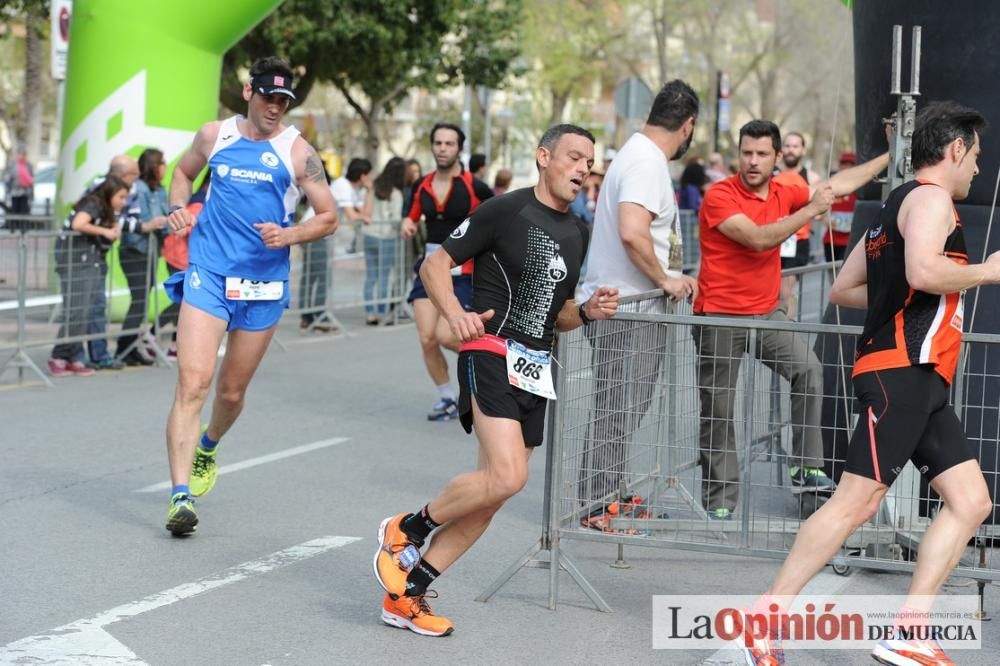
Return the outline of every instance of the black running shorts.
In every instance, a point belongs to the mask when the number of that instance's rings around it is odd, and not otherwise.
[[[511,385],[507,377],[506,358],[492,353],[480,351],[465,351],[460,353],[458,363],[458,374],[460,387],[459,410],[461,422],[467,433],[471,433],[473,424],[472,397],[474,396],[482,413],[487,416],[514,420],[520,422],[525,446],[531,448],[539,446],[543,443],[547,399],[533,394]]]
[[[854,390],[861,407],[861,414],[847,452],[846,471],[890,485],[900,473],[907,460],[911,460],[928,481],[957,464],[975,459],[961,423],[948,401],[949,386],[931,365],[922,365],[863,373],[853,379]]]

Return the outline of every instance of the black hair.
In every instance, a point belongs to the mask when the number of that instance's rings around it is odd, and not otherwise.
[[[481,153],[474,153],[470,156],[469,163],[469,172],[475,173],[481,169],[486,163],[486,156]]]
[[[164,156],[163,152],[155,148],[146,148],[140,155],[138,159],[138,164],[140,175],[140,179],[146,183],[151,190],[155,191],[163,188],[162,183],[157,172],[160,165],[164,163]]]
[[[707,184],[708,180],[704,166],[694,159],[685,166],[680,179],[680,185],[682,189],[688,185],[693,185],[700,190]]]
[[[918,111],[911,145],[913,170],[936,164],[945,158],[945,148],[957,138],[962,138],[968,151],[972,149],[975,141],[975,135],[985,130],[988,124],[985,118],[980,112],[952,101],[940,101],[929,103]]]
[[[347,180],[351,182],[358,182],[361,177],[371,172],[373,167],[370,161],[364,158],[353,158],[349,163],[346,173]]]
[[[669,131],[677,131],[690,118],[697,118],[699,110],[699,99],[696,93],[688,84],[681,80],[675,79],[665,84],[655,97],[647,119],[647,124],[661,127]]]
[[[100,212],[100,216],[92,221],[95,225],[111,228],[117,223],[117,216],[111,204],[111,200],[117,192],[123,190],[128,191],[131,187],[118,176],[108,174],[98,186],[84,195],[75,205],[74,210],[78,210],[87,203],[95,205]]]
[[[558,124],[548,129],[539,140],[538,147],[543,147],[552,152],[563,135],[572,134],[583,136],[593,143],[596,143],[595,138],[591,132],[581,127],[570,124]]]
[[[457,133],[458,140],[458,147],[460,150],[464,147],[464,143],[466,138],[464,133],[461,128],[454,124],[450,123],[439,122],[434,125],[431,130],[429,136],[431,145],[433,145],[435,135],[438,130],[443,129],[451,130]]]
[[[266,74],[286,76],[289,82],[289,88],[294,77],[294,73],[286,61],[274,56],[269,56],[256,59],[251,66],[249,74],[252,82],[256,77]]]
[[[392,194],[393,188],[402,191],[405,185],[405,174],[407,163],[401,157],[392,157],[388,161],[382,171],[375,179],[373,185],[375,197],[381,200],[388,200]]]
[[[742,147],[742,141],[744,137],[748,137],[756,139],[767,137],[771,139],[773,147],[776,153],[781,151],[781,135],[778,126],[773,122],[766,120],[755,119],[745,124],[740,128],[738,145]]]

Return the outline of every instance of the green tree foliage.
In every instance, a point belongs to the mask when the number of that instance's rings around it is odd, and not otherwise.
[[[389,112],[412,88],[435,88],[464,81],[474,84],[500,86],[519,52],[517,27],[521,1],[481,0],[288,0],[225,56],[221,102],[232,110],[244,109],[238,73],[258,57],[275,54],[287,59],[300,76],[296,90],[300,104],[316,81],[329,82],[339,90],[367,127],[369,157],[375,156],[379,143],[378,122],[383,113]]]

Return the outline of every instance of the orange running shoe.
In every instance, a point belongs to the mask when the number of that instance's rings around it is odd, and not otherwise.
[[[407,575],[420,559],[419,548],[401,528],[401,523],[409,514],[404,513],[384,519],[378,531],[378,548],[374,556],[373,567],[375,576],[381,586],[394,601],[405,593]]]
[[[780,637],[773,634],[763,637],[756,637],[748,631],[739,641],[747,666],[786,666],[782,643]],[[749,614],[748,609],[744,614]]]
[[[430,636],[447,636],[455,630],[449,619],[434,614],[426,599],[438,597],[436,592],[431,591],[417,596],[402,596],[394,600],[390,595],[386,595],[383,603],[382,618],[383,622],[391,626],[408,629],[421,635]]]
[[[888,666],[955,666],[955,662],[950,659],[935,640],[910,640],[884,639],[878,643],[872,652],[872,656],[875,661]]]

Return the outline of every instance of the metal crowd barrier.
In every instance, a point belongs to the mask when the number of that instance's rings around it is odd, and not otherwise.
[[[848,437],[856,421],[853,395],[844,395],[840,387],[849,387],[853,358],[827,351],[830,346],[853,349],[860,327],[747,318],[693,316],[688,306],[667,304],[659,291],[624,299],[618,316],[560,336],[557,345],[557,399],[550,412],[542,538],[478,597],[485,601],[522,567],[549,568],[549,608],[557,607],[560,569],[567,571],[600,611],[611,609],[559,546],[563,539],[613,544],[619,549],[615,566],[626,567],[625,546],[662,548],[780,559],[786,557],[801,524],[829,495],[811,492],[794,493],[787,468],[800,462],[794,452],[795,437],[817,437],[824,428]],[[885,498],[878,514],[848,539],[832,564],[836,573],[847,574],[852,567],[912,572],[919,542],[939,504],[910,463]],[[979,453],[992,493],[996,493],[1000,428],[1000,335],[966,334],[963,343],[963,362],[953,387],[953,403]],[[968,548],[955,574],[979,581],[981,593],[986,581],[1000,580],[1000,561],[994,547],[999,528],[986,524]],[[702,405],[709,386],[700,366],[713,367],[738,361],[741,366],[733,384],[731,417]],[[793,369],[809,377],[810,366],[782,362],[768,340],[784,335],[814,354],[811,383],[798,383],[795,396],[787,376]],[[745,334],[748,352],[700,356],[695,335]],[[726,424],[731,424],[737,461],[728,474],[711,455],[726,449],[715,435]],[[839,401],[847,418],[825,424],[814,405],[825,398]],[[736,501],[731,516],[721,519],[707,511],[704,502],[720,495]],[[824,383],[817,358],[836,358],[840,382]],[[842,454],[821,451],[824,467],[843,466]],[[703,483],[703,469],[714,469],[715,485]],[[607,520],[595,524],[592,516],[601,515]],[[607,508],[617,501],[617,514]]]
[[[95,287],[93,265],[81,255],[89,240],[77,233],[60,231],[18,231],[11,233],[0,230],[0,376],[9,368],[17,369],[17,383],[24,383],[26,372],[35,374],[46,386],[52,386],[47,373],[31,357],[27,351],[62,344],[90,344],[107,338],[114,354],[114,338],[123,335],[136,335],[136,342],[116,355],[120,358],[134,349],[146,328],[147,318],[127,329],[112,323],[103,328],[95,327],[95,319],[109,321],[107,310],[112,302],[132,298],[128,287],[114,287],[106,274]],[[292,302],[284,316],[305,321],[303,332],[344,329],[335,313],[351,308],[362,308],[387,324],[412,315],[406,303],[413,277],[413,254],[410,241],[399,237],[399,223],[366,226],[358,240],[358,252],[345,253],[333,243],[333,237],[292,248],[290,283]],[[143,269],[147,312],[152,301],[153,327],[158,335],[164,333],[164,324],[175,324],[175,310],[165,310],[160,278],[165,275],[159,263],[157,235],[149,235],[151,246]],[[158,364],[172,366],[159,340],[146,337],[142,344],[151,348]],[[86,309],[102,296],[106,309],[101,318]],[[41,226],[52,227],[50,217]]]
[[[344,328],[334,313],[338,310],[363,307],[367,315],[376,317],[383,323],[396,323],[401,315],[410,315],[406,300],[413,277],[412,262],[407,263],[409,240],[400,238],[400,223],[391,223],[363,225],[358,229],[348,228],[348,232],[357,234],[352,244],[341,242],[337,235],[293,248],[290,287],[293,291],[293,300],[288,315],[299,315],[305,330],[325,330],[333,327]]]

